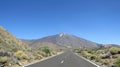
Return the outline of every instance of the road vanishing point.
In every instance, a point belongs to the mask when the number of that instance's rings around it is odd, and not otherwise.
[[[41,61],[31,64],[24,66],[25,67],[101,67],[97,65],[96,64],[91,62],[80,56],[79,56],[71,51],[67,51],[63,53],[62,53],[51,58],[49,58],[45,60]]]

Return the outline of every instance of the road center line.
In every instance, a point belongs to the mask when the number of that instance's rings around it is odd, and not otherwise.
[[[64,63],[64,59],[63,61],[62,59],[61,64]]]

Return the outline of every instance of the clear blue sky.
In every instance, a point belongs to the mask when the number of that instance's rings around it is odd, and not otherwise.
[[[70,34],[72,34],[98,43],[111,43],[120,44],[120,0],[0,0],[0,25],[7,29],[10,32],[19,38],[26,39],[33,39],[40,38],[45,36],[57,34],[63,32]]]

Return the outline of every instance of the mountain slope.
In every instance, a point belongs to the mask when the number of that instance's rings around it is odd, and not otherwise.
[[[11,34],[6,30],[4,28],[0,27],[0,67],[23,67],[21,66],[32,62],[33,62],[37,60],[41,60],[43,58],[57,54],[57,51],[55,51],[48,47],[42,47],[37,50],[35,50],[30,47],[29,46],[28,44],[17,38]],[[29,44],[33,42],[34,40],[29,43]],[[49,44],[50,46],[50,43]]]
[[[0,50],[8,51],[19,50],[25,50],[29,48],[27,44],[18,39],[14,36],[8,32],[7,33],[7,29],[6,31],[4,28],[0,27],[0,47],[1,49]]]
[[[60,34],[54,35],[53,36],[49,36],[39,39],[35,40],[32,42],[31,43],[29,42],[30,45],[36,47],[40,46],[44,43],[48,43],[48,46],[50,42],[51,44],[59,47],[67,47],[80,48],[86,48],[84,47],[89,48],[97,47],[99,46],[95,43],[90,41],[76,36],[63,33]]]
[[[6,30],[4,28],[0,27],[0,67],[18,67],[22,64],[24,64],[28,62],[27,60],[27,59],[32,57],[33,55],[32,51],[31,53],[31,49],[28,45],[28,44],[25,43],[11,34]],[[23,62],[23,60],[26,60],[27,62]]]

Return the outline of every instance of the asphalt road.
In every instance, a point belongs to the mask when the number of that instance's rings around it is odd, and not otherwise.
[[[72,52],[71,51],[67,51],[63,53],[54,57],[50,58],[46,60],[35,63],[28,66],[24,66],[27,67],[99,67],[83,59],[82,57],[78,56]]]

